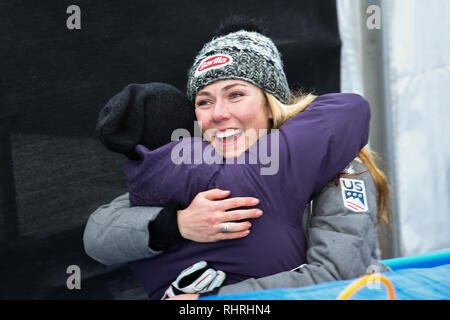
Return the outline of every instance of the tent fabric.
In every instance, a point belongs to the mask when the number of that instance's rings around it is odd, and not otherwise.
[[[450,180],[450,136],[447,132],[450,109],[447,104],[450,98],[448,87],[450,80],[450,27],[450,3],[446,0],[427,2],[420,0],[405,0],[387,1],[383,0],[373,2],[365,1],[363,3],[379,5],[381,12],[381,31],[385,36],[382,53],[384,62],[385,82],[377,85],[385,87],[388,118],[392,132],[385,144],[392,143],[392,154],[380,154],[384,162],[393,168],[389,178],[394,187],[395,215],[399,251],[395,255],[404,256],[420,254],[450,248]],[[361,58],[364,53],[360,28],[370,15],[352,0],[337,0],[337,4],[342,43],[341,86],[343,91],[364,94],[362,79],[366,70]]]

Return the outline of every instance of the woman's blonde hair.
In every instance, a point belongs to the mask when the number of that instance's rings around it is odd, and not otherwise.
[[[359,151],[358,156],[368,169],[373,179],[376,188],[377,210],[376,218],[379,226],[382,218],[390,227],[391,225],[390,187],[387,179],[385,175],[377,166],[373,158],[375,153],[367,147],[365,147]],[[304,94],[299,92],[292,94],[290,103],[286,105],[282,103],[271,94],[266,92],[264,92],[268,106],[272,114],[273,119],[271,120],[270,129],[279,129],[285,121],[299,113],[304,111],[308,106],[317,96],[313,94]]]

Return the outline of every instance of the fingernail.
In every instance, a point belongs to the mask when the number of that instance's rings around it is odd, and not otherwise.
[[[252,199],[251,202],[251,204],[255,205],[259,203],[259,200],[257,199]]]
[[[256,210],[256,215],[260,216],[264,213],[260,210],[258,210],[257,212]]]

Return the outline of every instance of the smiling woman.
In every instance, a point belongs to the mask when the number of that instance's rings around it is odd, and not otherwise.
[[[195,112],[197,119],[203,130],[205,139],[210,142],[217,152],[223,155],[224,158],[238,157],[259,139],[262,135],[266,134],[270,126],[270,119],[272,119],[272,115],[263,91],[259,88],[251,83],[240,80],[222,80],[209,85],[203,89],[197,94],[195,102],[196,107]]]

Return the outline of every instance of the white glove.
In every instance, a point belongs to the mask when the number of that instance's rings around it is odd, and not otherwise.
[[[173,297],[173,296],[185,293],[201,293],[210,291],[221,286],[226,276],[224,272],[219,270],[217,271],[212,268],[209,268],[206,261],[200,261],[182,271],[176,279],[166,291],[162,299],[162,300]]]

